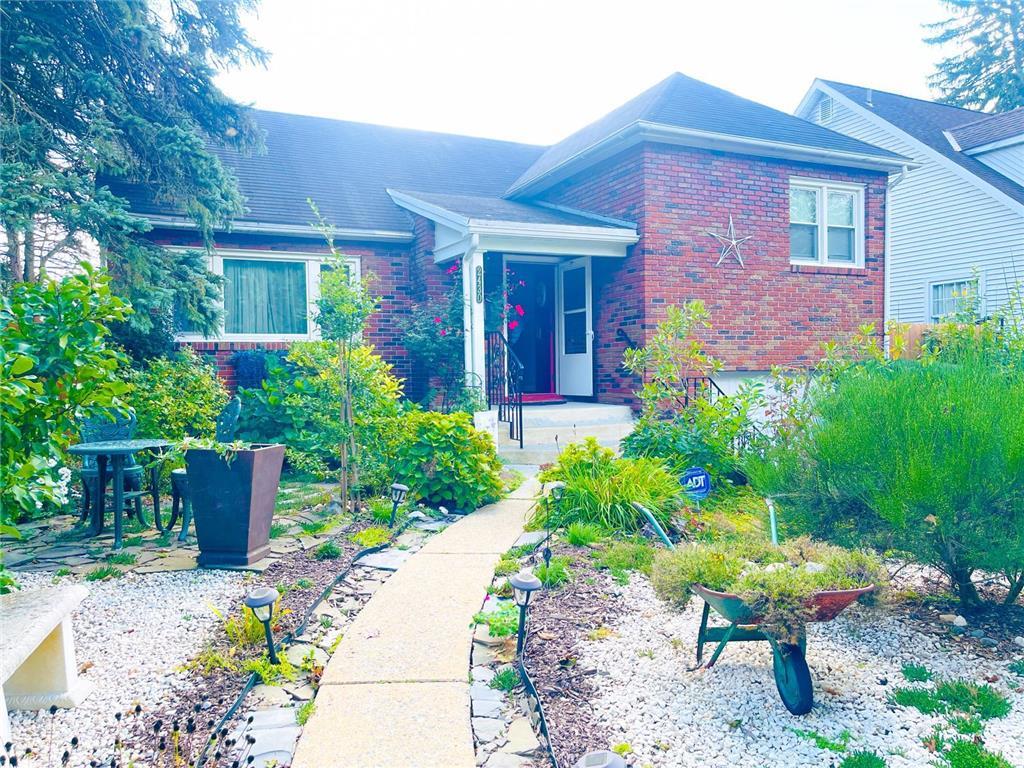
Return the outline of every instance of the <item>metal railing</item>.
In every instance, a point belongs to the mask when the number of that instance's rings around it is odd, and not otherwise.
[[[499,422],[507,422],[509,426],[509,439],[518,441],[520,449],[524,447],[523,428],[523,365],[511,348],[507,340],[500,331],[487,332],[486,339],[487,399],[489,408],[497,407]]]
[[[710,376],[693,376],[685,379],[684,407],[688,407],[692,402],[699,399],[703,399],[713,404],[720,396],[725,396],[724,392]]]

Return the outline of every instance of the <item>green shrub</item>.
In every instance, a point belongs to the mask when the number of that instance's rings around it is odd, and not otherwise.
[[[494,571],[495,576],[499,577],[504,576],[508,576],[517,573],[520,569],[520,565],[517,560],[503,555],[502,557],[496,565]]]
[[[943,763],[950,768],[1013,768],[1012,764],[1000,755],[991,753],[980,744],[972,740],[961,739],[951,743],[942,756]]]
[[[341,551],[337,544],[333,541],[329,540],[322,543],[314,552],[314,556],[316,560],[335,559],[341,556]]]
[[[931,680],[933,675],[925,666],[911,663],[907,663],[902,666],[902,673],[904,678],[911,682],[927,682]]]
[[[370,526],[351,535],[351,540],[355,543],[365,548],[377,547],[388,543],[391,538],[391,530],[381,526]]]
[[[499,690],[509,693],[519,686],[521,682],[518,671],[513,666],[506,666],[497,671],[489,684],[492,689]]]
[[[858,751],[845,757],[839,765],[839,768],[886,768],[886,761],[874,753],[866,751]]]
[[[518,631],[519,623],[519,611],[514,602],[508,601],[502,603],[497,610],[488,612],[482,611],[473,616],[473,625],[487,625],[489,629],[489,636],[496,638],[510,637]]]
[[[532,527],[557,529],[577,522],[595,525],[605,530],[631,533],[640,529],[646,520],[633,506],[634,501],[649,509],[663,527],[669,527],[673,513],[679,508],[682,491],[678,481],[658,459],[617,459],[611,450],[601,446],[590,436],[584,443],[569,444],[562,452],[557,463],[540,474],[541,482],[561,481],[565,483],[562,501],[557,507],[548,495],[539,501],[531,523]]]
[[[775,498],[784,530],[810,533],[846,545],[868,545],[897,552],[941,569],[948,575],[966,611],[981,602],[971,578],[977,569],[1004,573],[1011,587],[1006,601],[1013,602],[1024,587],[1024,407],[1024,365],[1007,366],[980,349],[955,354],[932,361],[869,362],[845,368],[832,385],[810,388],[813,417],[791,437],[759,458],[748,459],[748,470],[761,491]]]
[[[250,441],[283,443],[288,446],[288,462],[300,470],[326,476],[339,467],[339,444],[348,432],[341,415],[345,385],[341,378],[337,346],[328,342],[297,342],[291,346],[285,359],[268,358],[268,372],[261,389],[239,390],[243,405],[239,426],[239,437]],[[394,437],[395,419],[401,412],[401,384],[391,373],[392,366],[375,354],[370,346],[358,346],[351,351],[350,360],[356,442],[361,449],[359,456],[359,481],[363,488],[374,493],[383,493],[393,481],[388,470]]]
[[[655,554],[654,547],[642,540],[611,541],[601,550],[595,553],[595,565],[601,569],[607,569],[616,580],[621,583],[627,583],[629,578],[628,574],[632,571],[638,571],[650,577]]]
[[[427,411],[415,411],[405,414],[398,422],[393,474],[410,487],[409,498],[468,511],[500,498],[502,494],[501,467],[494,444],[489,435],[475,429],[471,417],[464,413],[445,414]]]
[[[98,566],[87,572],[84,576],[85,581],[106,581],[106,580],[119,578],[124,575],[121,570],[113,565]]]
[[[562,556],[552,557],[549,564],[542,564],[536,567],[535,574],[546,587],[556,587],[568,581],[571,577],[571,573],[568,567],[570,561],[568,557]]]
[[[568,525],[566,529],[566,538],[568,542],[574,546],[583,547],[593,544],[600,540],[605,534],[604,530],[598,526],[591,523],[579,522],[575,522]]]
[[[955,713],[983,720],[1005,717],[1011,711],[1011,705],[1008,699],[996,689],[987,684],[978,684],[963,680],[940,681],[933,689],[915,688],[897,688],[893,690],[890,700],[897,705],[916,708],[924,714]]]
[[[296,711],[296,723],[300,726],[304,726],[316,711],[316,704],[314,700],[309,700],[302,704]]]
[[[216,418],[228,400],[228,394],[213,365],[198,355],[188,346],[174,356],[148,360],[141,369],[128,369],[124,377],[130,389],[125,399],[135,412],[138,423],[139,434],[177,441],[188,436],[214,438]]]

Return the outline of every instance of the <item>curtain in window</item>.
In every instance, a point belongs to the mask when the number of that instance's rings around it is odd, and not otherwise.
[[[252,334],[307,334],[308,301],[307,297],[305,264],[301,262],[225,259],[224,264],[225,333]]]

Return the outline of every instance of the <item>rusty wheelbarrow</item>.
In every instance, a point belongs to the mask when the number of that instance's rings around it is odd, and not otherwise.
[[[719,642],[704,668],[712,668],[729,642],[767,641],[772,647],[774,675],[778,692],[783,703],[792,714],[803,715],[810,711],[813,705],[813,686],[805,657],[806,647],[806,632],[801,630],[798,636],[784,641],[759,628],[762,618],[737,595],[715,591],[696,584],[691,586],[691,591],[703,599],[705,603],[698,635],[696,652],[697,668],[702,666],[704,644],[711,642]],[[823,622],[834,618],[858,598],[873,591],[875,585],[856,589],[818,592],[807,601],[808,621]],[[711,607],[730,623],[725,627],[708,627],[708,620]]]

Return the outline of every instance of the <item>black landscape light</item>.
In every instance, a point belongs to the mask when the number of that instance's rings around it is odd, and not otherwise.
[[[270,663],[276,665],[280,663],[276,654],[271,627],[274,605],[281,596],[276,589],[268,587],[262,587],[254,590],[245,598],[244,604],[250,608],[255,616],[264,626]]]
[[[507,579],[513,590],[514,599],[520,610],[516,652],[517,657],[521,658],[525,637],[525,627],[527,610],[533,593],[542,587],[541,581],[530,571],[523,570]]]
[[[561,521],[561,507],[565,489],[565,482],[557,481],[551,484],[549,492],[555,508],[555,521]],[[549,568],[552,555],[550,547],[550,525],[546,524],[548,530],[542,555],[546,568]],[[545,520],[550,521],[551,515],[550,513]]]
[[[623,757],[613,752],[606,750],[600,750],[585,754],[574,764],[573,768],[627,768],[627,763]]]
[[[389,528],[393,528],[396,520],[398,506],[403,503],[408,493],[409,489],[406,485],[394,482],[391,486],[391,497],[393,504],[389,525]]]

